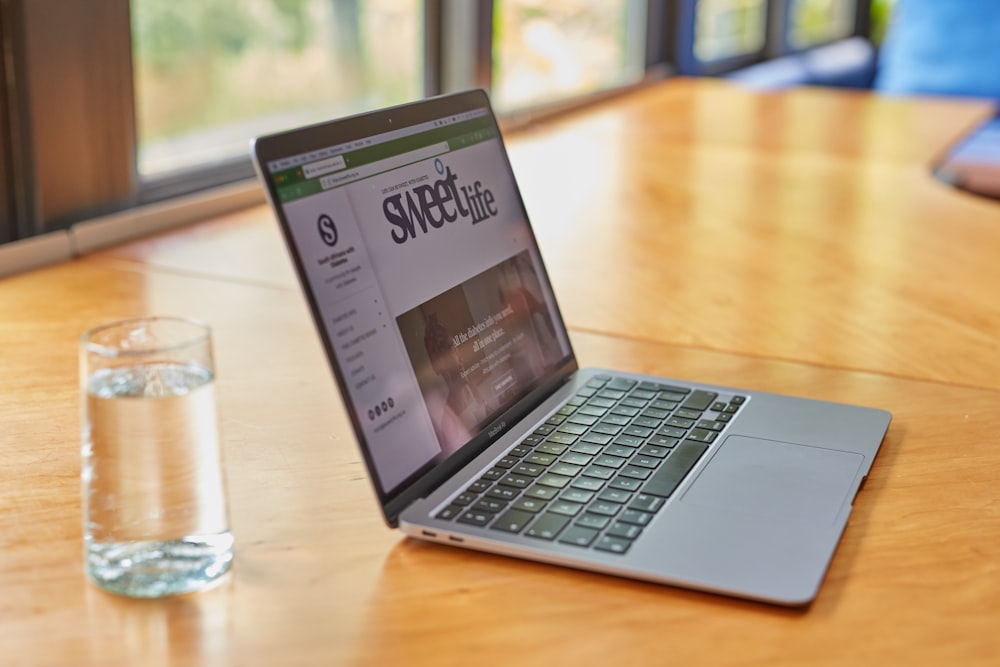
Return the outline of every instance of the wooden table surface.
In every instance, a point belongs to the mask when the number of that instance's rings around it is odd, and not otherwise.
[[[383,525],[324,357],[271,215],[262,206],[0,281],[0,665],[630,664],[783,665],[821,664],[992,665],[1000,664],[1000,266],[1000,206],[939,185],[927,165],[945,146],[992,111],[984,103],[876,98],[866,94],[810,90],[754,95],[718,82],[674,80],[508,137],[511,155],[581,363],[876,406],[895,416],[815,604],[792,610],[404,540]],[[144,314],[185,314],[213,323],[236,559],[232,575],[210,592],[156,601],[121,599],[95,588],[83,575],[80,519],[77,339],[81,331],[101,321]]]

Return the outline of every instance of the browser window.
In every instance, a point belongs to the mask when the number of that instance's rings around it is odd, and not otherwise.
[[[558,317],[533,238],[491,115],[484,108],[269,163],[268,167],[349,395],[348,399],[363,430],[383,493],[389,493],[411,477],[447,458],[550,374],[570,353],[569,343],[553,319]]]

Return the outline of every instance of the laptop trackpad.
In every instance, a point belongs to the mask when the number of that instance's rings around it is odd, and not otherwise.
[[[834,522],[853,487],[864,457],[856,453],[740,436],[730,436],[683,497],[682,502],[753,515],[787,520],[801,519]]]

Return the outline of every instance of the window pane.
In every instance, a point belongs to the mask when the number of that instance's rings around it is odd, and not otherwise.
[[[131,0],[138,141],[138,167],[141,175],[150,176],[248,154],[248,139],[257,134],[419,97],[422,92],[422,14],[420,0]]]
[[[789,27],[788,38],[789,44],[794,50],[852,35],[854,29],[856,5],[854,0],[791,0],[789,16]]]
[[[499,109],[511,109],[592,92],[638,81],[643,76],[645,44],[645,0],[496,0],[494,4],[493,85],[492,98]]]
[[[696,17],[694,50],[696,58],[704,63],[737,56],[757,53],[764,47],[766,33],[766,0],[698,0],[696,7]]]

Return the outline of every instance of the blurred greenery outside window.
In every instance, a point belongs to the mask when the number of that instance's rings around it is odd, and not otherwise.
[[[790,46],[796,50],[850,36],[854,30],[857,6],[854,0],[791,0],[789,11],[789,23],[787,37]]]
[[[249,138],[259,134],[419,98],[425,94],[423,0],[131,0],[138,173],[143,180],[246,157]],[[641,81],[645,66],[647,0],[493,0],[491,94],[498,111],[510,111]],[[695,0],[694,53],[698,60],[706,62],[762,53],[767,40],[768,15],[785,1],[789,3],[788,45],[803,48],[853,33],[856,6],[855,0]],[[883,30],[894,0],[871,0],[873,30]]]
[[[492,60],[492,96],[497,109],[504,110],[521,108],[634,83],[643,78],[645,63],[645,0],[494,0]]]
[[[697,0],[695,11],[695,26],[694,55],[700,62],[710,62],[759,52],[764,46],[766,38],[767,4],[765,0]]]
[[[138,144],[137,169],[143,178],[246,156],[251,136],[421,97],[423,81],[422,3],[418,0],[131,0],[136,119]]]
[[[870,15],[870,38],[873,44],[880,45],[885,36],[896,0],[871,0]]]

